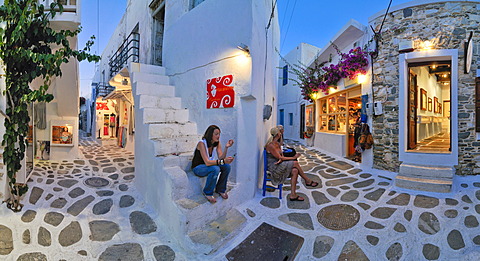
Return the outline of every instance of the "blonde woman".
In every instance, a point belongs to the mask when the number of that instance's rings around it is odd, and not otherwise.
[[[265,146],[267,153],[267,161],[268,169],[271,173],[271,180],[273,185],[276,186],[283,183],[287,178],[291,178],[291,192],[289,200],[294,201],[304,201],[304,198],[297,195],[296,191],[296,187],[298,176],[302,177],[305,181],[306,186],[317,187],[318,183],[308,178],[296,160],[301,154],[297,153],[292,157],[286,157],[284,156],[280,145],[278,141],[281,134],[278,128],[274,126],[270,131],[271,136],[269,138]]]

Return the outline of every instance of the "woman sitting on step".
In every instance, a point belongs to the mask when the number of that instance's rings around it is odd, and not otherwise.
[[[291,178],[291,194],[289,198],[292,201],[304,201],[304,198],[296,194],[296,186],[299,174],[305,181],[305,184],[308,186],[314,187],[318,186],[318,182],[313,181],[307,177],[296,159],[301,155],[297,153],[292,157],[286,157],[283,155],[281,147],[278,141],[281,134],[278,128],[274,126],[270,131],[271,136],[269,138],[265,146],[267,153],[267,160],[268,170],[271,174],[271,181],[274,186],[284,183],[287,178]]]
[[[225,151],[223,151],[220,142],[220,128],[215,125],[210,125],[207,129],[201,141],[198,141],[192,162],[192,169],[195,175],[202,177],[207,176],[205,187],[202,192],[210,203],[216,203],[216,199],[213,195],[215,190],[223,199],[227,199],[228,195],[226,192],[228,176],[231,168],[229,164],[235,159],[232,157],[226,157],[228,149],[235,143],[231,138],[225,145]],[[220,173],[220,178],[217,177]]]

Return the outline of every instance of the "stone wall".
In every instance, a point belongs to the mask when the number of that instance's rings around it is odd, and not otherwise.
[[[399,158],[399,102],[399,66],[399,54],[398,50],[399,42],[406,40],[430,40],[435,39],[435,49],[458,49],[458,77],[459,113],[458,117],[459,149],[459,165],[455,166],[459,175],[480,174],[480,147],[480,142],[476,140],[475,125],[475,73],[479,59],[480,25],[480,2],[471,2],[455,1],[439,2],[413,6],[407,8],[395,10],[388,14],[382,29],[378,57],[373,64],[375,101],[384,101],[384,114],[373,118],[373,133],[375,141],[374,152],[374,167],[387,170],[398,172],[400,163]],[[468,74],[464,74],[464,41],[473,30],[474,55],[472,63],[472,71]],[[370,24],[378,31],[383,19],[382,15],[371,20]]]

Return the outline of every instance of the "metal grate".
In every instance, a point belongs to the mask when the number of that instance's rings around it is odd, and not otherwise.
[[[342,204],[339,204],[328,206],[320,210],[317,216],[319,223],[325,227],[332,230],[345,230],[350,228],[354,226],[358,223],[360,218],[360,214],[358,210],[350,205]]]

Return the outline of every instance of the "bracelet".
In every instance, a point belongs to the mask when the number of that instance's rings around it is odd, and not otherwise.
[[[217,167],[219,164],[219,160],[217,158],[216,163]]]
[[[224,165],[225,163],[223,159],[220,160],[220,165]]]

